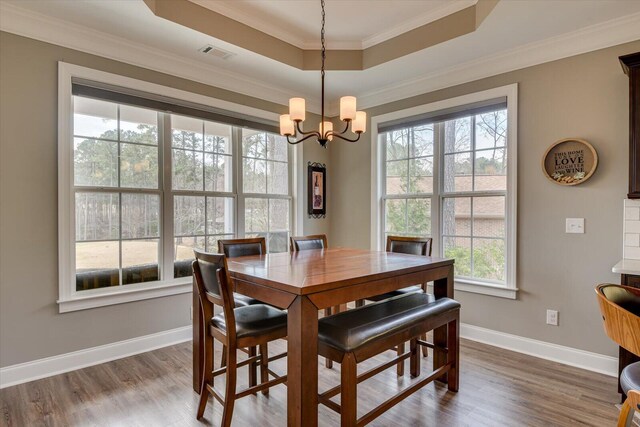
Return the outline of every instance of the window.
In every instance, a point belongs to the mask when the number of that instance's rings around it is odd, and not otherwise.
[[[83,84],[71,84],[71,77],[66,75],[70,125],[60,147],[63,161],[69,152],[68,167],[60,169],[60,221],[61,274],[60,294],[61,312],[126,301],[125,297],[113,298],[113,302],[85,302],[97,297],[153,290],[144,298],[171,294],[160,290],[181,285],[183,291],[190,291],[193,248],[217,253],[218,240],[240,237],[265,236],[269,252],[287,252],[294,206],[292,192],[293,148],[280,136],[263,129],[270,126],[255,121],[256,129],[232,117],[226,123],[219,113],[211,114],[195,109],[191,103],[188,108],[175,107],[169,114],[165,104],[141,97],[142,101],[107,89],[86,88]]]
[[[381,248],[388,235],[426,236],[434,239],[434,255],[455,259],[455,280],[457,289],[515,298],[515,205],[516,195],[515,88],[508,87],[490,91],[486,94],[476,94],[445,102],[413,109],[403,118],[401,112],[373,118],[378,130],[378,147],[373,154],[380,174],[375,178],[380,200],[372,219],[374,247]]]

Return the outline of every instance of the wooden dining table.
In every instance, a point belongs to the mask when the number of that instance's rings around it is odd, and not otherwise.
[[[232,258],[228,260],[229,273],[234,283],[236,292],[258,299],[268,304],[288,310],[287,381],[287,426],[317,427],[318,403],[318,311],[328,307],[333,307],[405,287],[433,281],[435,298],[454,297],[453,260],[441,258],[344,248],[335,248]],[[200,391],[202,358],[201,345],[202,337],[200,310],[194,310],[194,390]],[[434,330],[433,343],[445,349],[447,341],[447,326]],[[436,369],[446,363],[446,353],[435,351],[432,365]],[[194,295],[194,307],[198,307],[196,298]]]

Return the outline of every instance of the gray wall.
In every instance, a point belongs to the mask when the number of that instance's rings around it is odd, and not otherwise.
[[[57,199],[57,61],[63,61],[176,88],[279,113],[283,112],[286,107],[202,84],[3,32],[0,36],[0,199],[0,368],[6,366],[162,331],[190,324],[190,294],[155,299],[62,314],[58,314]],[[329,152],[316,145],[306,144],[301,172],[306,175],[306,161],[328,162]],[[314,220],[304,217],[304,233],[328,233],[328,220]]]
[[[519,86],[518,151],[518,239],[517,285],[520,289],[517,301],[462,292],[455,294],[463,305],[462,322],[499,331],[614,356],[617,349],[604,334],[594,293],[594,286],[601,282],[618,282],[620,277],[611,273],[611,268],[622,256],[622,207],[627,188],[628,152],[628,81],[618,62],[618,56],[640,50],[640,41],[540,65],[421,95],[368,110],[369,117],[517,82]],[[330,153],[332,170],[331,239],[334,244],[370,248],[370,201],[372,186],[370,176],[371,134],[367,133],[369,138],[357,144],[334,144]],[[577,187],[560,187],[547,180],[541,172],[541,159],[547,147],[556,140],[568,137],[580,137],[592,142],[601,157],[598,172],[587,182]],[[586,235],[566,235],[564,231],[566,217],[585,217]],[[545,325],[545,312],[547,308],[560,310],[560,327]]]

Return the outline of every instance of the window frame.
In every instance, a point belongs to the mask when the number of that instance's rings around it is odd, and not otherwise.
[[[371,200],[371,224],[370,245],[372,250],[384,250],[383,236],[386,232],[385,220],[386,180],[386,148],[378,130],[379,126],[386,123],[416,116],[481,102],[503,97],[507,98],[507,184],[505,206],[505,242],[507,247],[506,256],[506,285],[479,280],[455,277],[455,290],[513,299],[517,297],[516,273],[517,247],[517,108],[518,83],[508,85],[402,110],[371,117],[372,142],[371,169],[372,195]],[[444,193],[444,186],[442,162],[444,158],[443,148],[440,143],[439,126],[434,126],[434,189],[431,199],[433,251],[436,256],[443,257],[443,222],[441,205],[446,198],[459,196],[459,193]],[[475,192],[464,192],[468,197]],[[479,191],[477,197],[483,194]]]
[[[87,80],[168,97],[182,101],[213,107],[277,123],[279,115],[267,111],[153,83],[66,63],[59,61],[58,66],[58,265],[59,269],[58,280],[59,294],[57,302],[60,313],[192,292],[192,277],[184,277],[105,288],[77,291],[75,284],[75,189],[73,172],[74,158],[73,118],[74,112],[72,85],[74,81]],[[157,190],[145,189],[140,192],[158,192],[160,196],[160,245],[166,246],[173,241],[173,221],[164,220],[173,217],[173,195],[183,190],[172,190],[171,181],[164,178],[171,175],[171,162],[163,162],[167,155],[171,156],[171,144],[162,145],[161,133],[171,132],[170,124],[162,118],[164,113],[160,112],[158,125],[159,141],[159,186]],[[289,147],[289,193],[286,197],[290,199],[290,233],[302,234],[303,197],[297,195],[298,188],[302,188],[303,177],[299,170],[302,163],[302,146]],[[239,237],[245,234],[240,224],[239,194],[237,177],[241,174],[240,164],[234,151],[232,186],[233,194],[203,191],[206,197],[218,194],[235,198],[235,231]],[[164,250],[163,257],[158,259],[160,272],[165,265],[173,264],[173,252]],[[110,190],[119,193],[132,191],[118,187]],[[233,131],[239,131],[236,126],[232,126]],[[241,144],[235,143],[233,150]]]

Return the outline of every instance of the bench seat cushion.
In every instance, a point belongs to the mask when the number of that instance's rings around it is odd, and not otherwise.
[[[287,313],[268,305],[262,304],[257,304],[240,307],[234,309],[234,315],[236,319],[236,330],[237,338],[251,337],[271,333],[277,331],[281,331],[283,337],[287,335]],[[226,324],[224,314],[218,314],[211,319],[211,326],[226,332]]]
[[[433,296],[423,293],[417,292],[395,297],[320,319],[319,324],[319,341],[342,352],[351,352],[374,341],[392,336],[415,326],[427,318],[461,308],[460,304],[455,300],[448,298],[433,300]]]

